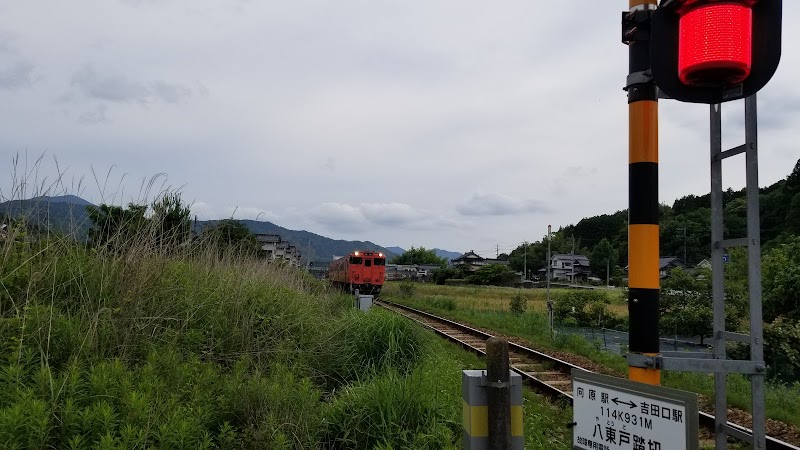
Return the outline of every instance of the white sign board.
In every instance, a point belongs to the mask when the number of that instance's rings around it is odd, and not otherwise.
[[[573,448],[592,450],[696,450],[698,446],[698,427],[697,394],[634,382],[627,380],[573,369]]]

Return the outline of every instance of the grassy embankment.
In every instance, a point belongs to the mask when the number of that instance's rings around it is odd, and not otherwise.
[[[13,228],[8,240],[0,241],[0,410],[0,447],[7,449],[85,449],[382,448],[461,448],[461,369],[481,367],[480,361],[403,319],[379,309],[364,314],[350,308],[350,298],[326,291],[325,286],[296,270],[213,251],[171,251],[158,247],[147,230],[108,251],[91,250],[54,236],[37,239],[22,238]],[[568,448],[569,434],[565,428],[570,410],[528,395],[525,416],[527,448]]]
[[[566,351],[586,357],[607,367],[610,372],[622,376],[627,373],[627,364],[621,356],[602,351],[599,346],[580,337],[561,335],[551,340],[546,317],[546,292],[541,289],[524,290],[508,288],[473,286],[469,287],[440,286],[430,283],[414,284],[414,296],[402,297],[399,283],[389,283],[384,289],[384,297],[400,303],[442,315],[451,319],[463,321],[508,335],[519,336],[542,347]],[[778,383],[768,383],[766,398],[767,417],[800,426],[800,383],[789,386]],[[708,374],[663,372],[663,385],[694,392],[712,397],[714,392],[712,376]],[[740,375],[730,375],[728,385],[728,401],[730,405],[747,411],[751,410],[751,403],[749,379]],[[617,291],[608,291],[609,309],[620,315],[627,315],[627,307]],[[527,311],[519,317],[510,312],[510,301],[517,295],[523,295],[527,301]],[[556,301],[565,294],[565,290],[551,290],[552,298]]]

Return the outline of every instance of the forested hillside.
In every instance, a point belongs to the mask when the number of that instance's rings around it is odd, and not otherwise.
[[[710,256],[710,194],[700,195],[689,195],[676,200],[671,206],[662,203],[660,218],[660,243],[662,256],[674,256],[686,259],[687,264],[693,266]],[[551,248],[553,252],[571,252],[574,243],[575,252],[587,255],[594,260],[602,259],[602,267],[607,257],[620,268],[625,268],[628,259],[627,248],[627,209],[613,213],[584,218],[576,224],[561,227],[552,237]],[[761,227],[762,245],[765,251],[793,236],[800,236],[800,159],[788,177],[760,190]],[[725,238],[745,237],[746,233],[746,189],[736,191],[729,189],[724,194],[724,210]],[[528,266],[537,269],[545,265],[547,244],[545,236],[541,241],[529,244],[527,254]],[[511,252],[510,258],[513,269],[523,270],[524,245]]]

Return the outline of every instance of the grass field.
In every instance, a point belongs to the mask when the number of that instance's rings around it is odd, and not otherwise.
[[[517,289],[508,287],[486,286],[443,286],[432,283],[415,283],[415,296],[428,298],[438,301],[445,301],[452,300],[459,308],[466,309],[494,311],[509,311],[509,299],[517,295],[521,295],[526,299],[529,311],[546,312],[547,295],[545,289]],[[627,317],[627,306],[621,290],[617,289],[598,289],[605,293],[609,302],[608,309],[619,317]],[[551,290],[551,297],[557,298],[569,290],[561,288]],[[387,287],[389,293],[397,293],[397,282],[388,282]]]

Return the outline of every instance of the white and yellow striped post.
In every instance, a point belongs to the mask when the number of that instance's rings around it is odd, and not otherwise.
[[[489,422],[488,389],[489,383],[486,370],[463,370],[462,376],[463,419],[464,433],[464,449],[469,450],[489,450]],[[511,449],[520,450],[524,449],[522,379],[520,375],[510,370],[510,386],[511,408],[510,415],[511,421],[510,425],[511,431]]]

